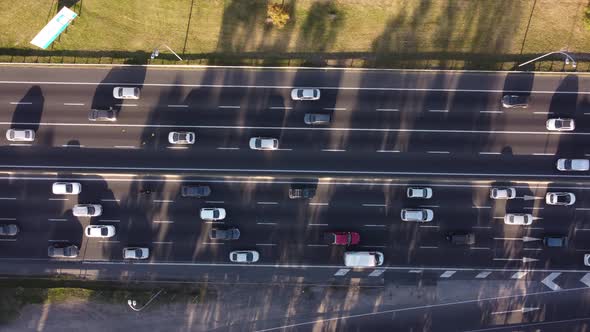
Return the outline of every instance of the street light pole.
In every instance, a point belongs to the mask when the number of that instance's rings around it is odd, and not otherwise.
[[[159,48],[164,47],[168,49],[171,52],[181,61],[183,61],[183,59],[167,45],[165,44],[163,44],[155,48],[150,57],[152,60],[159,55]]]
[[[146,304],[140,308],[136,308],[137,302],[134,300],[128,299],[127,302],[128,306],[133,310],[137,312],[141,311],[149,305],[163,290],[162,288],[161,290],[160,290],[148,300]]]
[[[567,53],[563,51],[553,51],[530,60],[525,62],[518,65],[518,67],[521,67],[538,60],[546,57],[553,54],[561,54],[565,56],[565,65],[570,64],[570,60],[573,68],[576,68],[577,64],[573,57]]]

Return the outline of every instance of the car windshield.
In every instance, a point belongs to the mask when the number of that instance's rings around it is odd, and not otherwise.
[[[572,161],[568,159],[569,160],[565,160],[564,164],[565,168],[569,168],[568,169],[572,167]]]
[[[219,216],[219,212],[218,210],[214,210],[213,212],[213,216],[214,218],[218,218]]]
[[[262,140],[258,139],[255,141],[255,147],[257,148],[261,148],[262,146]]]
[[[300,98],[302,98],[304,96],[303,91],[304,90],[298,90],[297,92],[297,96]]]
[[[94,207],[90,206],[88,206],[87,209],[88,214],[94,214],[95,212],[95,211]]]
[[[246,252],[244,256],[247,261],[251,261],[253,258],[253,257],[252,253],[248,252],[247,254]]]
[[[66,184],[65,187],[67,192],[72,192],[73,190],[73,186],[70,184]]]
[[[140,249],[136,249],[135,252],[135,256],[137,257],[141,257],[142,255],[142,250]]]

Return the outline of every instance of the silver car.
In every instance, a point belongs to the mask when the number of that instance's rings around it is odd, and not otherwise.
[[[140,91],[139,88],[135,87],[115,87],[113,90],[113,97],[117,99],[139,99],[140,95]]]
[[[575,130],[575,123],[574,119],[566,118],[553,118],[555,119],[550,119],[546,121],[546,126],[547,130],[552,131],[571,131]]]
[[[149,256],[149,248],[141,247],[125,247],[123,250],[123,258],[126,259],[138,259],[136,260],[147,259]]]
[[[432,188],[428,187],[411,187],[407,189],[407,197],[410,198],[419,198],[428,199],[432,197],[432,192],[433,194]]]
[[[550,192],[546,193],[546,204],[551,205],[560,205],[565,206],[572,205],[576,202],[576,198],[574,194],[573,193],[565,192]]]
[[[243,250],[239,251],[234,251],[230,252],[229,257],[231,262],[244,263],[253,263],[258,261],[259,259],[259,254],[257,251],[253,250]]]
[[[516,196],[516,189],[511,187],[495,187],[490,190],[490,198],[495,199],[514,199]]]
[[[274,138],[260,137],[252,137],[249,142],[249,145],[250,149],[257,150],[276,150],[278,149],[279,143],[278,139]]]
[[[532,214],[516,213],[509,213],[505,215],[504,219],[504,223],[508,225],[520,225],[527,226],[532,224],[533,220],[534,219]]]
[[[53,244],[48,247],[48,256],[54,258],[73,258],[77,257],[79,253],[79,249],[77,246],[73,245]]]
[[[558,170],[563,171],[588,171],[590,168],[590,161],[587,159],[570,159],[562,158],[557,160],[556,166]]]
[[[401,218],[403,221],[422,222],[429,222],[433,220],[433,210],[429,209],[402,209],[401,212]]]
[[[9,141],[26,142],[30,142],[34,141],[35,137],[35,131],[34,131],[30,129],[9,129],[6,133],[6,139]]]
[[[313,113],[308,113],[304,115],[304,123],[310,125],[327,125],[329,124],[331,120],[331,116],[329,114]]]
[[[79,217],[96,217],[101,215],[102,213],[102,206],[99,204],[78,204],[73,207],[72,211],[74,216]]]
[[[111,108],[111,109],[106,110],[102,109],[94,109],[89,112],[88,116],[88,120],[91,121],[101,121],[112,122],[117,121],[117,112]]]
[[[320,97],[320,91],[319,89],[309,88],[295,88],[297,89],[292,89],[291,94],[292,101],[293,100],[318,100]]]

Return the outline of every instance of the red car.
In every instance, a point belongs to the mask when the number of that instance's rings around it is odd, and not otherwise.
[[[340,245],[355,245],[359,243],[360,237],[359,233],[355,232],[327,232],[329,233],[324,233],[324,237],[325,241],[329,244]]]

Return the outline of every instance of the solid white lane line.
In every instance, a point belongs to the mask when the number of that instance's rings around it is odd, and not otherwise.
[[[552,153],[533,153],[533,155],[538,156],[553,156],[556,154]]]
[[[378,224],[366,224],[362,226],[369,227],[386,227],[386,225]]]
[[[399,150],[378,150],[375,152],[382,153],[398,153],[401,151]]]
[[[449,112],[449,110],[439,109],[431,109],[433,110],[428,110],[428,112],[434,112],[445,113]]]
[[[126,106],[135,107],[138,105],[136,104],[115,104],[115,106],[120,106],[118,107]]]
[[[12,143],[8,145],[12,146],[32,146],[32,144],[24,143]]]
[[[345,108],[336,108],[324,107],[323,110],[329,110],[340,111],[344,111],[347,109]]]
[[[257,222],[258,225],[275,225],[278,223],[264,222]]]
[[[275,205],[279,204],[278,202],[264,201],[259,201],[261,202],[256,202],[256,204],[263,205]]]
[[[218,106],[218,108],[225,109],[239,109],[240,107],[241,106],[233,105],[220,105],[222,106]]]
[[[384,204],[370,203],[363,203],[362,206],[367,207],[385,207],[388,205]]]
[[[162,220],[154,220],[153,223],[162,223],[169,224],[174,223],[174,221]]]
[[[50,198],[47,200],[52,201],[67,201],[70,199],[66,198]]]
[[[67,219],[57,218],[52,218],[48,219],[48,221],[67,221]]]
[[[205,203],[210,204],[222,204],[225,202],[223,201],[210,201],[206,200]]]
[[[222,150],[238,150],[241,148],[237,147],[218,147],[215,149]]]
[[[502,153],[500,152],[479,152],[479,154],[486,155],[499,155]]]
[[[504,112],[502,111],[487,111],[483,110],[479,112],[482,113],[490,113],[497,114],[501,114]]]
[[[120,199],[101,199],[102,202],[120,202]]]
[[[393,109],[381,108],[377,108],[376,111],[381,112],[399,112],[399,109]]]
[[[63,103],[63,105],[68,106],[83,106],[86,104],[82,103]]]
[[[139,147],[133,146],[114,146],[114,148],[125,149],[136,149]]]
[[[258,246],[275,246],[278,244],[266,243],[258,243],[254,245]]]
[[[100,222],[108,222],[115,223],[120,222],[120,220],[112,219],[99,219]]]
[[[289,110],[287,109],[292,109],[292,107],[278,106],[272,106],[274,107],[270,107],[270,109],[284,109]]]
[[[33,103],[31,102],[10,102],[10,104],[15,105],[30,105]]]
[[[153,200],[153,202],[162,203],[171,203],[175,201],[173,200]]]
[[[320,151],[329,152],[344,152],[347,150],[341,149],[323,149]]]
[[[309,223],[308,226],[328,226],[328,224],[321,224],[313,223]]]
[[[447,151],[427,151],[427,153],[434,154],[448,154],[451,152]]]
[[[309,205],[314,206],[327,206],[330,204],[328,203],[314,203],[310,202]]]
[[[167,105],[167,107],[172,108],[186,108],[190,107],[188,105],[180,104],[171,104]]]

